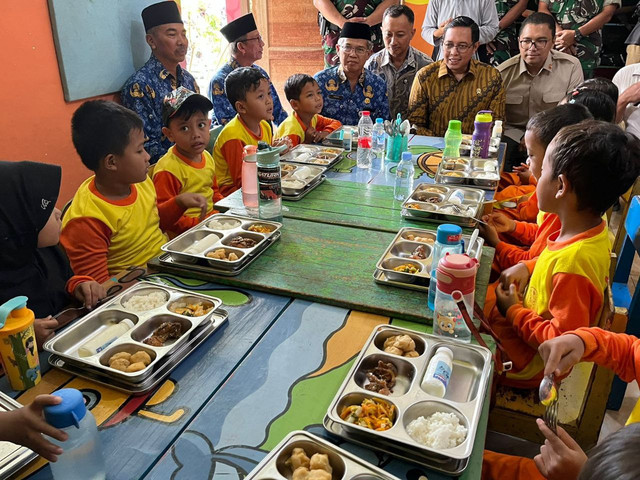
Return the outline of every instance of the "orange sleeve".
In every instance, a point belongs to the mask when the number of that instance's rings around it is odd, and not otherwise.
[[[502,271],[503,270],[520,262],[520,261],[529,259],[529,250],[523,248],[503,241],[500,241],[495,248],[495,259]]]
[[[625,382],[632,382],[634,379],[640,383],[640,339],[630,335],[619,333],[615,333],[597,328],[580,328],[577,330],[569,333],[579,336],[583,341],[585,345],[585,351],[583,355],[583,360],[596,363],[612,370]]]
[[[241,187],[242,183],[242,161],[244,144],[241,140],[235,139],[231,139],[224,143],[221,148],[222,155],[228,166],[230,175],[233,182],[233,186],[229,185],[225,186],[233,189],[227,193],[222,192],[225,196]]]
[[[181,219],[185,210],[177,204],[176,197],[173,197],[162,203],[157,203],[160,222],[160,228],[164,231],[171,230],[174,225]]]
[[[101,284],[110,278],[107,264],[108,250],[112,233],[110,229],[102,222],[94,218],[84,217],[80,217],[70,220],[61,231],[60,242],[66,252],[72,269],[75,274],[91,277]]]
[[[535,223],[524,221],[515,221],[515,230],[509,233],[512,237],[524,245],[530,246],[534,242],[539,229],[539,226]]]
[[[175,200],[175,197],[181,194],[182,189],[182,185],[178,178],[171,173],[166,171],[161,171],[153,176],[153,180],[157,195],[157,202],[160,212],[160,205]],[[179,233],[181,233],[196,225],[200,219],[186,216],[181,214],[177,221],[170,225],[166,225],[161,216],[161,223],[164,228],[161,229]],[[165,215],[173,216],[174,213],[165,209]]]
[[[212,184],[213,196],[212,201],[214,205],[218,202],[222,200],[224,197],[221,193],[215,175],[214,175]],[[216,211],[212,212],[215,213],[219,213]]]
[[[535,222],[539,211],[537,201],[537,196],[534,191],[534,194],[525,201],[521,202],[516,206],[516,210],[520,219],[526,222]],[[532,175],[531,179],[535,178]]]
[[[533,175],[532,174],[529,178],[528,184],[533,186],[537,186],[537,180],[535,176]]]
[[[300,144],[301,142],[301,138],[299,135],[293,134],[287,134],[289,135],[285,135],[286,138],[287,136],[290,140],[292,144],[292,147],[294,147]]]
[[[508,309],[506,317],[512,324],[519,336],[533,348],[537,348],[542,342],[558,336],[565,332],[582,327],[588,327],[596,318],[602,304],[603,295],[587,277],[570,273],[558,273],[553,276],[552,283],[552,291],[548,307],[552,319],[546,319],[521,304],[514,305]]]
[[[321,131],[332,132],[336,130],[342,126],[341,122],[337,120],[319,115],[317,117],[316,127],[315,127],[317,131]]]
[[[66,284],[65,289],[69,295],[73,296],[74,292],[78,285],[82,283],[95,280],[92,277],[88,276],[79,275],[75,275],[69,279]]]
[[[495,452],[489,450],[485,450],[483,456],[482,471],[481,480],[514,480],[518,479],[537,480],[545,480],[545,478],[538,470],[533,459],[503,454]]]

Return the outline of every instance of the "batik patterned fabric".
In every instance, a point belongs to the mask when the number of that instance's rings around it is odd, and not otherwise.
[[[503,62],[519,53],[517,36],[518,37],[515,21],[510,26],[500,30],[493,42],[496,48],[495,52],[489,56],[489,63],[496,67]],[[503,18],[506,13],[518,3],[518,0],[496,0],[496,7],[499,21]]]
[[[548,5],[548,9],[554,17],[557,23],[564,29],[568,29],[575,30],[584,25],[602,11],[605,6],[612,5],[617,5],[619,8],[621,4],[620,0],[540,0]],[[584,73],[585,78],[592,78],[594,69],[600,64],[600,54],[602,46],[602,35],[600,29],[582,38],[575,46],[575,56],[580,60]]]
[[[343,72],[342,67],[338,66],[323,70],[314,76],[322,92],[324,99],[324,105],[321,115],[338,120],[344,125],[358,125],[360,111],[370,111],[373,119],[377,118],[390,119],[389,106],[387,94],[387,85],[382,78],[364,69],[352,93],[350,84]]]
[[[226,97],[225,88],[225,80],[230,73],[237,68],[240,68],[240,64],[233,58],[214,75],[210,82],[208,95],[213,105],[212,122],[220,125],[224,125],[234,118],[237,112]],[[275,123],[279,124],[287,118],[287,113],[283,109],[277,93],[266,71],[257,65],[254,64],[250,66],[260,71],[269,81],[271,94],[273,99],[273,114]]]
[[[146,64],[127,80],[121,92],[121,101],[124,106],[136,112],[144,122],[144,133],[148,139],[144,147],[151,156],[150,163],[155,164],[168,150],[172,144],[162,133],[162,111],[163,99],[174,90],[181,86],[199,94],[199,88],[193,76],[178,65],[176,70],[177,78],[170,73],[155,56],[151,55]]]
[[[384,0],[331,0],[338,11],[344,18],[348,19],[356,17],[366,17],[372,14],[376,7]],[[340,30],[329,30],[324,36],[322,44],[326,68],[338,65],[339,61],[336,49],[336,45],[340,34]],[[371,28],[372,32],[372,41],[374,45],[374,52],[380,51],[384,46],[382,38],[381,25],[377,25]]]

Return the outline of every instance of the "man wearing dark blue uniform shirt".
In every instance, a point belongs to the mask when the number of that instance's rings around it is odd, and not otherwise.
[[[372,53],[371,30],[369,26],[363,23],[346,22],[341,32],[337,46],[337,50],[340,60],[340,65],[318,72],[315,76],[324,98],[323,116],[339,120],[344,125],[357,125],[359,120],[359,112],[366,110],[370,112],[372,119],[381,118],[386,119],[390,117],[386,82],[379,76],[364,69],[365,63]]]
[[[235,117],[236,112],[226,96],[224,88],[225,80],[230,73],[237,68],[250,66],[260,71],[269,81],[271,94],[273,98],[273,114],[274,120],[278,125],[287,117],[287,113],[283,109],[277,93],[266,72],[260,67],[253,63],[262,58],[264,43],[256,25],[253,15],[249,13],[231,22],[224,27],[220,31],[230,44],[231,58],[211,79],[209,87],[209,97],[213,105],[213,122],[223,125]]]
[[[144,147],[151,156],[150,163],[155,164],[167,151],[172,144],[162,133],[162,106],[164,97],[180,86],[195,92],[200,92],[193,76],[178,64],[185,60],[188,44],[185,28],[176,4],[172,1],[163,1],[146,7],[141,13],[146,33],[146,40],[152,51],[150,60],[127,80],[121,92],[121,101],[124,106],[136,112],[144,121],[144,134],[148,138]]]

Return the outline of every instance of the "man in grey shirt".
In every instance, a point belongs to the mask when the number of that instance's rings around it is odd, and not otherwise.
[[[421,68],[432,63],[432,59],[427,55],[412,47],[410,43],[416,31],[414,27],[414,12],[405,5],[393,5],[384,11],[382,25],[382,32],[385,49],[371,56],[366,63],[365,68],[382,77],[386,82],[392,120],[400,113],[403,119],[407,118],[409,96],[414,77]]]
[[[480,33],[479,43],[482,45],[491,42],[499,32],[499,23],[495,0],[430,0],[428,5],[421,32],[424,40],[436,47],[433,57],[437,60],[443,59],[442,49],[438,48],[446,26],[452,19],[462,15],[473,19],[479,27]]]

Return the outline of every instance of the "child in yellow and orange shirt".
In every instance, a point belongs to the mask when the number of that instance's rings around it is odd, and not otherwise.
[[[541,210],[558,215],[562,228],[548,237],[546,248],[538,258],[532,271],[531,264],[520,263],[504,272],[496,289],[497,306],[491,313],[489,320],[513,363],[513,370],[507,373],[506,383],[518,387],[537,387],[542,377],[543,363],[536,350],[540,344],[565,332],[595,324],[602,308],[610,261],[610,245],[606,223],[601,216],[632,184],[640,172],[640,141],[613,125],[600,121],[588,120],[575,125],[563,128],[547,148],[537,186],[538,204]],[[528,283],[523,301],[519,298],[518,289]]]
[[[278,137],[289,137],[293,146],[303,143],[321,143],[329,134],[342,126],[339,121],[325,117],[319,114],[323,107],[323,97],[319,86],[314,78],[306,74],[295,74],[288,78],[284,86],[285,94],[294,112],[281,123],[278,129]]]
[[[257,69],[250,67],[241,67],[230,73],[225,81],[225,91],[228,99],[238,114],[224,126],[215,143],[214,152],[215,173],[221,194],[225,197],[242,187],[242,162],[244,145],[257,145],[260,140],[268,144],[272,144],[272,128],[270,123],[273,113],[273,101],[270,91],[270,84],[267,78]]]
[[[161,247],[169,238],[161,231],[175,224],[187,208],[199,208],[203,217],[206,212],[207,203],[205,198],[200,194],[185,193],[172,198],[161,204],[156,205],[156,192],[152,181],[147,174],[150,156],[144,149],[145,138],[142,119],[132,111],[111,101],[96,100],[84,102],[72,116],[72,141],[84,165],[96,174],[84,181],[77,191],[63,219],[60,239],[75,274],[89,276],[101,283],[130,266],[144,265],[151,258],[161,253]]]
[[[212,156],[205,150],[209,140],[209,130],[211,122],[207,113],[213,108],[210,100],[183,87],[179,88],[163,99],[163,134],[174,144],[164,156],[159,159],[153,171],[153,182],[156,188],[158,204],[162,204],[183,193],[189,192],[203,195],[207,201],[206,217],[216,212],[213,208],[214,203],[224,198],[219,194],[214,171],[214,162]],[[167,229],[174,234],[180,234],[199,223],[201,212],[199,208],[191,208],[186,211],[173,226]]]

